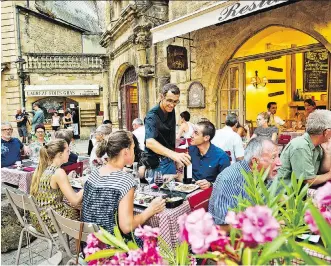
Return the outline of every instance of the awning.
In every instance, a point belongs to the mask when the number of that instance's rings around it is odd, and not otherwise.
[[[34,97],[43,96],[41,97],[50,96],[84,96],[99,95],[100,92],[99,85],[95,84],[97,85],[26,85],[25,88],[25,93],[26,97]]]
[[[202,9],[159,26],[151,29],[154,44],[165,40],[191,32],[203,28],[213,25],[222,23],[252,13],[291,1],[292,0],[265,0],[247,1],[243,0],[239,1],[228,0],[230,1],[220,1],[215,4]]]

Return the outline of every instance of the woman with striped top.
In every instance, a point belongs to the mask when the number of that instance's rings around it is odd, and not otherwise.
[[[82,212],[82,221],[94,223],[102,227],[113,234],[113,228],[118,221],[119,228],[124,234],[128,234],[128,239],[131,232],[140,225],[144,224],[150,217],[164,210],[165,206],[165,200],[158,198],[154,199],[149,206],[141,213],[137,215],[133,215],[133,206],[135,186],[135,182],[132,174],[123,171],[124,165],[131,165],[134,161],[134,145],[132,133],[122,130],[120,130],[110,134],[108,140],[104,140],[98,145],[97,156],[101,158],[106,152],[108,156],[108,160],[107,164],[93,171],[85,184],[84,190]]]

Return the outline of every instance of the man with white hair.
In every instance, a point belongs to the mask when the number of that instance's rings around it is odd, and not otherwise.
[[[17,138],[12,138],[13,129],[11,124],[8,122],[4,122],[2,123],[1,124],[1,167],[7,167],[11,165],[15,164],[16,161],[20,161],[21,160],[20,156],[20,152],[24,149],[24,146],[21,141]]]
[[[227,230],[227,226],[225,224],[225,217],[230,209],[236,207],[238,203],[237,199],[238,195],[244,198],[249,199],[249,197],[245,191],[245,179],[241,171],[252,172],[255,163],[256,164],[257,170],[266,169],[270,167],[268,175],[268,179],[272,179],[276,176],[281,163],[279,158],[277,145],[271,139],[260,137],[258,137],[251,140],[248,144],[245,150],[244,159],[233,164],[225,169],[218,175],[213,187],[212,195],[209,204],[209,211],[212,215],[216,224],[221,225],[225,225],[222,229]]]
[[[132,125],[133,129],[134,129],[132,133],[135,135],[138,140],[140,149],[143,150],[145,149],[145,125],[144,127],[142,119],[138,118],[137,118],[133,120]]]
[[[285,180],[289,181],[293,171],[298,179],[302,174],[306,183],[314,185],[319,185],[331,180],[331,111],[327,110],[316,110],[308,116],[306,127],[306,133],[302,136],[296,138],[290,141],[290,143],[286,146],[282,152],[281,157],[282,166],[278,173],[279,177],[284,177]]]

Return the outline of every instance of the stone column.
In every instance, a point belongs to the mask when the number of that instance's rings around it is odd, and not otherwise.
[[[111,108],[110,101],[110,86],[109,75],[110,63],[109,58],[108,56],[104,56],[102,57],[103,63],[103,71],[102,69],[103,77],[103,100],[104,116],[104,120],[109,119],[110,119]]]
[[[146,109],[149,107],[148,103],[149,99],[148,92],[147,79],[154,76],[154,66],[148,64],[147,59],[146,49],[150,47],[151,42],[150,35],[150,30],[152,25],[148,23],[136,26],[134,30],[135,37],[134,42],[136,50],[137,60],[138,85],[139,99],[139,114],[140,118],[144,118],[148,110]]]

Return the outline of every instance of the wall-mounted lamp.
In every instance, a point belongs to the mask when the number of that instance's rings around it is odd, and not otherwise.
[[[260,86],[265,87],[268,82],[268,79],[265,77],[262,78],[262,82],[261,80],[258,76],[258,71],[255,71],[255,77],[252,77],[251,79],[251,83],[255,88],[259,88],[257,87]]]

